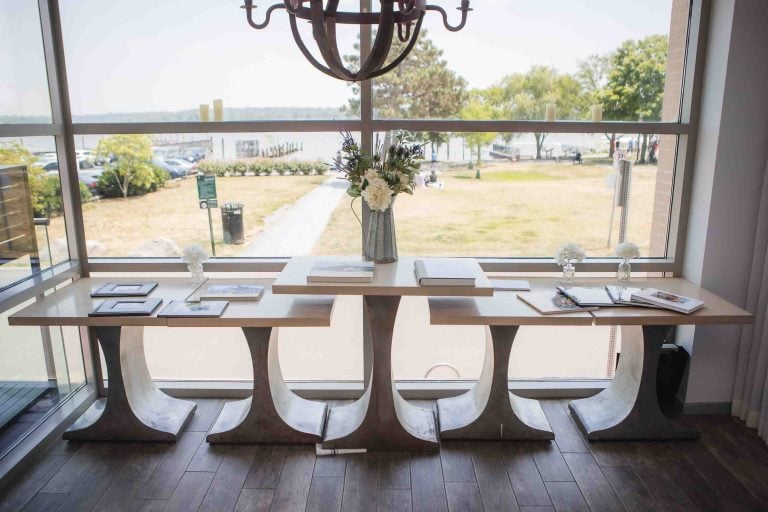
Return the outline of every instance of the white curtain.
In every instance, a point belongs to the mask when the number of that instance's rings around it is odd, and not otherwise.
[[[732,414],[746,422],[747,426],[758,430],[758,435],[768,442],[768,177],[764,177],[757,225],[747,304],[747,309],[755,314],[753,324],[742,329],[739,351],[737,377],[732,405]],[[768,163],[766,173],[768,176]]]

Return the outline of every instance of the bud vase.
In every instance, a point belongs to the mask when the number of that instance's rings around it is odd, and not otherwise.
[[[187,266],[189,271],[191,275],[192,282],[201,282],[204,280],[203,265],[202,263],[189,263]]]
[[[631,276],[631,265],[627,259],[625,259],[618,265],[617,274],[617,280],[622,281],[629,281]]]
[[[575,274],[575,266],[570,262],[563,266],[563,282],[567,284],[571,284],[574,282]]]
[[[393,209],[394,197],[389,207],[385,211],[371,210],[369,220],[367,234],[364,243],[364,256],[366,260],[381,263],[389,263],[396,262],[398,259]]]

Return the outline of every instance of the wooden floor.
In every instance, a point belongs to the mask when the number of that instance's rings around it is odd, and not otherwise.
[[[548,400],[542,404],[557,437],[557,442],[445,442],[438,453],[378,453],[316,458],[313,447],[285,446],[210,446],[203,440],[224,401],[200,400],[198,411],[177,444],[82,444],[57,441],[0,495],[0,511],[162,511],[362,511],[577,511],[581,510],[682,511],[768,510],[768,449],[753,432],[728,416],[688,416],[685,420],[703,431],[701,440],[693,442],[586,442],[575,428],[564,401]]]

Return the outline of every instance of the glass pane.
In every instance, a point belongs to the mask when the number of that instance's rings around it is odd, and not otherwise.
[[[20,327],[8,325],[8,316],[33,303],[29,301],[13,309],[0,313],[0,457],[19,440],[29,432],[60,402],[84,382],[83,360],[78,338],[73,338],[72,332],[66,333],[60,328]]]
[[[0,83],[0,124],[27,123],[48,123],[52,121],[39,14],[36,0],[0,0],[0,72],[2,76]]]
[[[64,223],[62,195],[53,137],[25,137],[21,138],[0,138],[0,228],[0,288],[69,259],[69,253]],[[90,193],[83,187],[82,194],[87,200]]]
[[[351,88],[341,81],[327,76],[316,70],[301,53],[293,39],[285,10],[275,12],[268,27],[262,30],[250,29],[240,2],[211,2],[207,0],[194,0],[111,2],[107,7],[101,0],[61,0],[61,12],[73,115],[76,122],[103,122],[200,121],[200,104],[209,105],[210,120],[214,120],[213,99],[223,99],[224,121],[271,119],[338,119],[350,115],[342,109],[354,96]],[[350,30],[339,32],[339,47],[343,54],[352,53],[357,35]],[[299,29],[308,46],[314,45],[308,23],[300,22]],[[260,20],[266,9],[260,4],[255,16]]]
[[[374,110],[377,118],[547,120],[547,105],[555,105],[551,120],[592,120],[592,105],[601,105],[603,120],[640,121],[678,121],[688,26],[689,0],[591,0],[587,2],[563,2],[559,0],[519,0],[514,2],[478,2],[469,16],[466,27],[458,33],[446,31],[437,13],[427,13],[420,41],[406,61],[394,71],[374,81]],[[449,8],[452,23],[458,21],[458,14]],[[460,5],[457,0],[446,3]]]
[[[437,133],[423,135],[426,156],[414,195],[400,194],[394,209],[399,253],[403,255],[436,256],[552,257],[558,247],[567,242],[579,243],[591,257],[612,257],[619,238],[635,242],[645,258],[665,256],[677,137],[620,134],[467,134],[460,136]],[[314,254],[359,254],[359,239],[345,237],[358,229],[358,221],[346,202],[341,202],[315,249]],[[621,183],[613,161],[620,154],[632,163],[626,206],[621,206]],[[610,156],[611,143],[620,150]]]
[[[199,244],[211,253],[211,228],[217,257],[263,256],[291,256],[311,253],[338,205],[348,205],[345,181],[339,180],[329,170],[329,162],[341,144],[341,136],[335,132],[325,133],[287,133],[201,134],[170,136],[127,135],[78,137],[78,145],[93,151],[96,167],[86,172],[94,176],[94,192],[101,199],[84,204],[83,215],[90,256],[102,257],[176,257],[187,244]],[[208,174],[215,182],[217,204],[209,209],[202,208],[195,175],[199,172]],[[241,212],[230,217],[221,209],[227,203],[242,204]],[[360,241],[360,228],[350,235]],[[225,234],[224,216],[229,218]],[[125,177],[130,179],[126,188]]]

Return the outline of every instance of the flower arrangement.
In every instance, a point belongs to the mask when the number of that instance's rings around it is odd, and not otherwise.
[[[622,262],[619,264],[617,272],[617,279],[620,281],[629,281],[631,274],[631,267],[630,260],[640,256],[640,252],[636,244],[629,242],[623,242],[616,245],[615,252],[616,256],[622,258]]]
[[[640,253],[637,245],[631,242],[622,242],[617,245],[615,249],[615,255],[625,260],[630,260],[639,257]]]
[[[419,170],[423,156],[423,145],[410,141],[408,133],[402,132],[395,136],[395,142],[387,148],[381,148],[373,155],[366,154],[358,145],[349,132],[344,132],[341,151],[334,161],[332,167],[343,174],[350,183],[347,193],[354,198],[361,196],[372,210],[383,212],[391,206],[393,198],[400,193],[413,194],[415,183],[414,179]]]
[[[579,263],[583,261],[586,256],[586,254],[582,248],[578,245],[573,243],[567,243],[560,247],[554,257],[555,262],[560,266],[563,267],[563,280],[567,283],[572,283],[575,275],[575,270],[574,263]]]
[[[204,249],[200,246],[195,244],[184,247],[181,257],[182,261],[187,264],[188,269],[192,276],[193,281],[202,281],[204,277],[203,274],[203,262],[208,259],[208,255]]]

